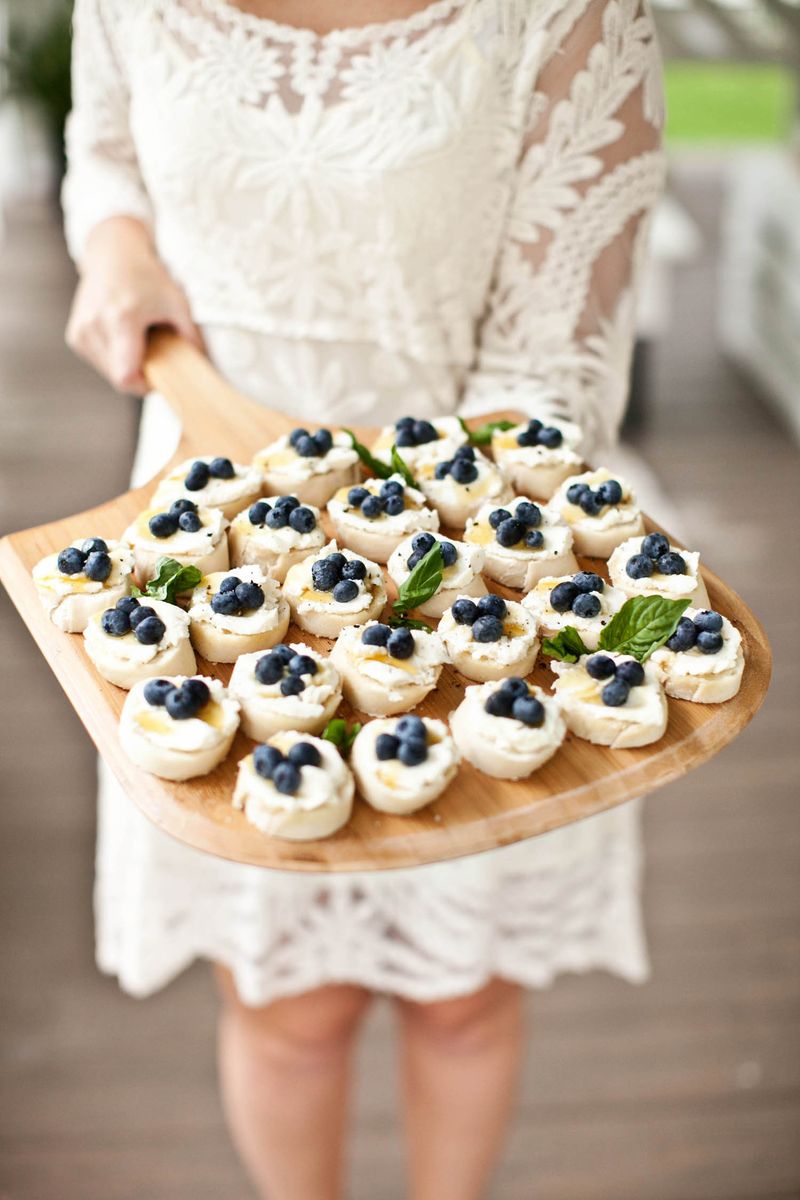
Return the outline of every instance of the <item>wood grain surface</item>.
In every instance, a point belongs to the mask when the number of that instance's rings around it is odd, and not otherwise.
[[[62,634],[50,621],[36,595],[29,572],[38,559],[83,536],[116,537],[146,505],[156,480],[94,509],[4,538],[0,543],[0,578],[99,750],[126,791],[155,824],[183,842],[224,858],[274,868],[305,871],[373,870],[418,865],[491,849],[565,825],[653,791],[697,766],[728,744],[756,713],[767,691],[771,670],[770,648],[760,623],[734,591],[707,569],[703,571],[712,605],[727,616],[741,632],[747,665],[740,695],[723,705],[700,705],[669,699],[669,725],[665,737],[649,748],[615,751],[569,736],[555,757],[529,779],[516,782],[493,780],[465,763],[443,797],[418,813],[403,818],[377,813],[358,798],[349,824],[332,838],[304,843],[284,842],[258,832],[230,804],[237,763],[253,744],[240,733],[227,760],[210,775],[184,783],[169,783],[138,770],[118,746],[117,723],[126,693],[102,679],[84,652],[82,636]],[[296,424],[296,420],[257,405],[223,382],[206,359],[172,334],[158,333],[151,339],[147,367],[148,381],[168,398],[182,419],[182,436],[172,463],[195,454],[222,454],[243,461]],[[447,666],[438,687],[416,711],[444,718],[458,704],[469,681]],[[198,660],[199,671],[227,680],[231,668]],[[325,649],[331,644],[291,628],[288,637]],[[532,680],[549,687],[551,671],[540,663]],[[580,564],[607,576],[602,562],[586,559]],[[359,719],[343,705],[339,714]]]

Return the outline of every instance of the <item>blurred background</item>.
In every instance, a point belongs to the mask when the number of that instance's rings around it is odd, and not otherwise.
[[[800,3],[796,0],[659,0],[656,12],[667,62],[670,187],[654,223],[652,261],[642,303],[627,439],[659,477],[680,532],[749,601],[765,624],[775,651],[775,685],[754,724],[720,757],[647,802],[645,907],[653,970],[649,983],[636,989],[600,974],[568,979],[529,999],[532,1032],[520,1108],[492,1200],[792,1200],[800,1196],[800,862],[797,623],[800,402]],[[227,1141],[215,1088],[213,984],[201,965],[146,1003],[129,1000],[93,966],[91,914],[95,766],[91,744],[4,595],[0,595],[0,771],[1,1007],[0,1196],[21,1200],[207,1200],[251,1194]],[[127,486],[138,403],[116,396],[65,349],[62,336],[75,276],[64,251],[56,195],[62,164],[61,132],[69,101],[69,3],[0,0],[0,520],[3,533],[99,503]],[[357,1200],[400,1200],[404,1193],[394,1089],[391,1013],[378,1005],[362,1045],[351,1195]]]

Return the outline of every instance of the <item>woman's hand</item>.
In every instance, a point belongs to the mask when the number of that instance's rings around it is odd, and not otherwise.
[[[186,298],[157,257],[148,231],[139,221],[126,217],[115,217],[102,222],[90,234],[80,268],[81,279],[75,295],[66,331],[66,343],[76,353],[87,360],[120,391],[144,394],[148,386],[142,372],[147,330],[154,325],[168,325],[202,349],[202,338],[191,318]]]

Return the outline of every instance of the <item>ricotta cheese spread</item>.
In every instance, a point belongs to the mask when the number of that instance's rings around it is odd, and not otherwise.
[[[304,811],[309,812],[340,801],[354,790],[352,778],[336,747],[332,743],[300,733],[287,731],[274,734],[268,741],[285,755],[297,742],[311,742],[319,752],[322,761],[319,767],[304,765],[300,772],[300,783],[296,793],[286,794],[278,791],[271,780],[263,777],[256,771],[252,754],[248,756],[239,764],[240,775],[233,801],[234,807],[245,809],[248,820],[258,827],[264,828],[269,815],[276,811],[289,812]]]
[[[72,595],[93,595],[126,585],[133,570],[134,556],[129,546],[124,542],[106,540],[107,552],[111,561],[111,571],[105,581],[92,580],[82,572],[70,575],[60,572],[57,564],[58,554],[48,555],[37,563],[32,570],[33,580],[48,607],[54,607],[62,598]],[[80,549],[85,539],[79,539],[70,544],[73,548]]]
[[[482,547],[496,559],[523,562],[559,557],[570,552],[573,545],[572,533],[568,525],[563,522],[556,513],[551,513],[544,505],[539,505],[542,517],[541,522],[537,527],[543,535],[543,545],[537,549],[520,544],[509,547],[503,546],[496,540],[495,531],[489,524],[489,516],[499,506],[491,502],[481,507],[475,517],[468,520],[464,536],[465,541]],[[513,512],[519,502],[528,502],[526,497],[516,496],[501,506]]]
[[[449,538],[435,531],[432,536],[439,542],[448,541],[455,547],[457,554],[455,562],[443,569],[442,582],[436,594],[443,590],[456,590],[466,588],[482,572],[485,562],[485,550],[480,546]],[[401,543],[391,555],[388,564],[389,575],[398,587],[405,583],[411,573],[407,563],[413,552],[413,535]]]
[[[223,572],[215,572],[203,578],[192,593],[188,614],[191,621],[205,622],[226,633],[242,635],[265,633],[276,628],[286,616],[280,609],[281,594],[279,585],[256,566],[246,565]],[[265,601],[260,607],[231,615],[215,612],[211,605],[212,597],[219,592],[222,581],[232,576],[243,582],[256,583],[264,591]]]
[[[332,434],[333,444],[325,455],[300,456],[290,442],[290,435],[285,435],[261,450],[254,456],[254,467],[270,476],[272,482],[285,479],[285,491],[291,491],[291,481],[303,481],[315,476],[353,467],[358,461],[358,455],[352,447],[349,436],[341,430]]]
[[[146,740],[154,747],[188,753],[211,749],[230,737],[236,729],[239,719],[239,703],[229,695],[221,681],[210,677],[199,676],[210,689],[210,700],[196,716],[177,720],[170,717],[165,707],[150,705],[144,697],[145,681],[135,684],[127,696],[120,719],[121,726],[127,726],[131,733]],[[177,676],[169,678],[178,687],[184,682],[185,677]]]
[[[569,477],[556,491],[550,501],[548,507],[553,514],[571,526],[581,527],[598,530],[610,530],[627,523],[639,516],[639,511],[633,491],[619,476],[604,468],[595,470]],[[585,483],[594,490],[601,484],[614,479],[621,485],[623,495],[621,501],[617,504],[604,505],[598,515],[589,515],[578,505],[570,502],[567,498],[567,490],[574,484]]]
[[[198,507],[197,514],[202,526],[194,533],[179,528],[167,538],[159,538],[153,535],[148,527],[150,519],[165,509],[154,507],[143,511],[123,534],[124,540],[132,545],[157,554],[180,559],[201,558],[216,546],[225,533],[228,523],[220,509]]]
[[[426,496],[419,490],[404,483],[403,476],[394,473],[387,481],[375,478],[368,479],[358,486],[375,496],[379,495],[384,482],[394,481],[403,487],[404,508],[402,512],[392,515],[382,512],[376,517],[371,518],[363,515],[360,507],[348,501],[349,487],[342,487],[328,503],[328,511],[332,519],[343,532],[349,527],[369,533],[378,532],[384,529],[397,533],[438,529],[439,521],[438,514],[426,505]]]
[[[383,575],[379,565],[344,548],[339,549],[334,539],[322,548],[319,554],[307,558],[289,570],[284,586],[284,595],[291,600],[299,613],[332,611],[338,614],[355,614],[367,610],[373,602],[377,592],[383,590]],[[311,575],[313,564],[334,552],[342,553],[348,561],[359,559],[364,562],[368,572],[363,580],[357,580],[358,592],[352,600],[341,602],[333,600],[332,593],[319,591],[314,587]]]
[[[235,475],[228,479],[210,476],[205,486],[191,491],[184,486],[186,478],[194,462],[202,462],[207,465],[213,461],[212,455],[186,460],[177,466],[159,483],[151,502],[155,510],[161,505],[167,508],[172,501],[183,496],[207,508],[223,507],[259,493],[263,481],[262,472],[255,466],[233,463]]]
[[[423,686],[429,689],[436,685],[442,665],[449,660],[442,641],[436,632],[413,631],[414,653],[407,659],[395,659],[381,646],[365,644],[361,639],[363,630],[378,622],[369,622],[363,626],[349,626],[342,630],[337,640],[336,653],[346,655],[360,675],[370,679],[382,687],[391,701],[399,701],[409,686]]]
[[[289,646],[296,654],[310,657],[318,664],[315,675],[303,675],[304,689],[299,694],[285,695],[281,692],[281,680],[268,684],[260,683],[255,674],[256,664],[268,651],[245,654],[238,658],[231,674],[229,689],[232,695],[247,705],[269,712],[276,712],[299,719],[312,720],[322,715],[328,702],[341,690],[341,681],[338,672],[330,660],[302,643],[294,643]]]
[[[473,625],[457,623],[450,608],[445,612],[439,624],[438,631],[452,659],[466,653],[473,658],[488,660],[500,666],[510,666],[532,650],[537,641],[537,624],[535,616],[524,609],[520,603],[506,600],[506,615],[503,621],[503,635],[498,641],[480,642],[473,639]]]
[[[142,596],[140,603],[152,609],[165,625],[165,632],[160,641],[152,645],[142,644],[131,630],[120,637],[107,634],[102,627],[103,612],[95,613],[90,617],[84,633],[86,640],[99,656],[112,656],[121,662],[136,665],[143,665],[151,662],[157,657],[187,638],[189,633],[189,616],[176,605]]]

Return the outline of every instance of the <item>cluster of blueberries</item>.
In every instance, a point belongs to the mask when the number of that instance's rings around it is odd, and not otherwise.
[[[305,688],[306,682],[303,676],[314,676],[318,670],[318,663],[311,655],[298,654],[290,647],[282,643],[277,645],[257,660],[254,671],[257,681],[264,685],[280,684],[280,691],[283,696],[299,695]]]
[[[222,580],[217,593],[212,596],[210,603],[213,612],[228,616],[241,615],[245,612],[259,609],[265,603],[265,593],[261,586],[251,581],[242,581],[237,575],[229,575]]]
[[[278,497],[273,505],[264,500],[259,500],[253,503],[248,510],[249,522],[254,526],[267,526],[273,529],[283,528],[288,526],[297,532],[303,534],[312,532],[317,522],[315,512],[309,507],[301,504],[295,495],[283,495]]]
[[[123,596],[117,602],[115,608],[105,610],[101,618],[101,627],[106,634],[113,637],[121,637],[132,631],[139,642],[144,645],[158,645],[167,630],[165,624],[150,605],[141,605],[139,600],[131,596]]]
[[[530,549],[540,549],[544,543],[544,538],[539,526],[542,520],[541,509],[531,501],[520,500],[512,514],[508,509],[500,508],[492,511],[489,515],[489,525],[495,532],[495,538],[499,545],[508,548],[517,547],[520,543]]]
[[[361,511],[361,515],[369,519],[376,519],[383,515],[396,516],[402,513],[405,508],[404,485],[397,480],[390,479],[383,482],[377,494],[371,492],[364,486],[353,486],[348,493],[348,504]]]
[[[439,440],[439,433],[433,424],[426,420],[417,420],[409,416],[403,416],[395,423],[396,437],[396,443],[398,447],[413,447]]]
[[[82,573],[95,582],[104,582],[108,577],[112,568],[112,562],[108,552],[107,542],[100,538],[90,538],[83,541],[80,548],[70,546],[62,550],[57,557],[57,568],[63,575],[73,575]]]
[[[184,480],[184,487],[190,491],[199,491],[207,486],[211,478],[226,480],[234,479],[236,473],[232,461],[225,457],[215,457],[208,463],[202,460],[194,460]]]
[[[155,514],[150,519],[148,523],[149,530],[154,537],[164,539],[173,536],[179,529],[189,533],[196,533],[201,529],[202,525],[198,512],[196,503],[186,498],[178,498],[171,505],[169,510]]]
[[[148,682],[144,689],[144,698],[152,707],[164,707],[171,718],[177,720],[193,719],[206,705],[210,698],[210,690],[207,684],[200,679],[188,678],[179,687],[167,679],[155,679]]]
[[[320,767],[322,763],[322,758],[317,748],[310,742],[298,742],[293,745],[285,756],[277,747],[267,744],[262,744],[256,747],[253,753],[254,766],[259,776],[270,781],[278,792],[291,795],[297,792],[301,783],[301,770],[303,766]]]
[[[289,443],[298,455],[305,458],[316,457],[324,457],[333,447],[333,437],[328,429],[321,429],[312,434],[304,428],[296,428],[289,434]]]
[[[455,563],[458,557],[457,547],[451,542],[445,539],[439,540],[432,534],[428,532],[423,532],[414,536],[411,543],[412,551],[407,561],[407,567],[412,571],[421,560],[431,551],[438,541],[441,549],[443,567],[447,568]]]
[[[570,611],[579,617],[592,618],[601,612],[601,602],[597,593],[603,593],[605,585],[603,579],[594,572],[578,572],[570,580],[566,580],[556,585],[550,592],[550,605],[556,612],[563,613]]]
[[[633,579],[647,578],[657,571],[664,575],[679,575],[686,574],[687,570],[685,559],[677,552],[671,551],[666,537],[660,533],[650,533],[642,540],[641,552],[630,557],[626,564],[626,573]]]
[[[567,500],[572,504],[579,506],[586,515],[593,516],[598,515],[604,507],[619,504],[623,498],[623,490],[621,484],[615,479],[602,482],[594,491],[586,482],[573,483],[567,490]]]
[[[468,445],[462,445],[456,450],[453,458],[436,464],[434,475],[437,480],[443,480],[449,475],[455,482],[461,485],[468,485],[473,483],[478,479],[479,473],[475,449]]]
[[[519,677],[508,677],[502,683],[499,689],[489,696],[484,705],[485,711],[491,715],[497,717],[516,719],[529,727],[541,727],[545,718],[545,710],[543,705],[536,697],[531,695],[526,681]]]
[[[563,442],[563,434],[558,428],[544,425],[540,420],[534,418],[528,421],[528,426],[517,435],[517,444],[522,447],[529,447],[540,445],[550,449],[555,449],[561,446]]]
[[[361,640],[364,645],[379,647],[385,649],[390,657],[401,660],[412,658],[415,647],[415,640],[412,631],[405,627],[393,628],[385,624],[377,623],[365,627],[361,635]]]
[[[712,655],[720,651],[723,645],[722,627],[723,621],[720,614],[711,610],[705,610],[696,614],[694,618],[682,617],[673,634],[666,642],[667,648],[676,652],[686,651],[695,647],[703,653]]]
[[[359,593],[359,583],[365,579],[367,574],[366,564],[360,558],[348,559],[338,550],[313,563],[311,573],[313,587],[320,592],[330,592],[335,602],[344,603],[352,601]]]
[[[504,634],[504,620],[507,614],[507,605],[503,597],[490,593],[475,601],[464,597],[457,599],[451,609],[454,620],[457,624],[471,626],[473,640],[482,643],[498,642]]]
[[[406,766],[412,767],[424,762],[428,755],[427,730],[421,717],[410,715],[400,717],[395,727],[395,733],[380,733],[376,739],[375,748],[377,758],[381,761],[397,759]]]
[[[606,654],[594,654],[586,661],[586,670],[590,677],[597,680],[609,679],[601,692],[602,703],[610,707],[618,707],[625,704],[633,687],[639,686],[644,682],[645,672],[641,664],[633,658],[624,660],[618,663]]]

